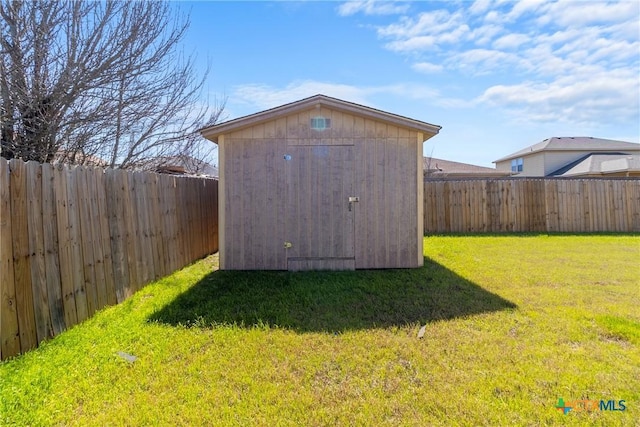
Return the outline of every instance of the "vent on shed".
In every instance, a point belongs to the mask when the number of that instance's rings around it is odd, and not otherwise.
[[[313,117],[315,118],[311,118],[311,129],[321,131],[330,128],[331,121],[329,118],[321,117]]]

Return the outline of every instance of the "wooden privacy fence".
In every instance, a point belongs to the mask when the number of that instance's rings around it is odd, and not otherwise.
[[[217,180],[181,177],[129,171],[42,164],[0,158],[0,357],[4,359],[36,347],[39,343],[92,316],[96,310],[122,301],[146,284],[170,273],[218,249],[217,210]]]
[[[424,234],[459,232],[640,232],[640,179],[564,179],[520,178],[516,179],[481,179],[450,181],[424,181]]]

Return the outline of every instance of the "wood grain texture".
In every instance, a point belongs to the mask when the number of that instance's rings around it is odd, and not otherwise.
[[[118,171],[109,168],[105,173],[107,212],[109,226],[111,255],[114,284],[114,293],[118,304],[126,299],[125,290],[128,286],[129,278],[129,274],[128,270],[129,266],[126,251],[126,245],[125,236],[126,232],[123,219],[124,217],[124,186],[123,182],[124,174]]]
[[[218,244],[212,237],[216,237],[217,182],[209,179],[162,177],[155,174],[35,163],[0,159],[0,358],[5,359],[35,347],[39,343],[86,319],[102,307],[120,302],[147,283],[186,265],[214,251]]]
[[[218,137],[221,155],[220,208],[220,256],[222,269],[287,269],[286,259],[341,257],[345,252],[355,259],[355,268],[385,268],[414,267],[422,265],[423,194],[417,190],[422,186],[422,135],[405,128],[322,106],[318,106],[267,121],[255,127],[246,127]],[[324,117],[331,121],[330,127],[323,130],[311,129],[311,118]],[[361,198],[348,212],[348,196]],[[284,241],[296,240],[293,248],[284,251]],[[345,177],[348,173],[349,188],[345,187]],[[326,156],[324,164],[315,161]],[[297,268],[306,264],[295,261]],[[307,265],[317,268],[318,262]],[[283,160],[287,154],[292,160]],[[345,217],[343,210],[351,214]]]
[[[89,192],[88,181],[91,170],[81,167],[76,167],[76,182],[79,232],[79,242],[83,263],[82,267],[83,277],[83,287],[86,293],[87,309],[87,317],[91,317],[99,307],[95,268],[94,245],[94,228],[92,223],[93,219],[91,215],[91,198],[95,192]]]
[[[69,231],[69,224],[67,186],[67,170],[63,165],[58,165],[54,171],[54,191],[56,202],[56,211],[58,238],[58,246],[61,288],[61,292],[63,300],[64,316],[64,321],[67,328],[68,328],[78,323],[72,269],[72,265],[74,261],[71,246]]]
[[[113,259],[111,249],[111,238],[109,226],[109,211],[107,191],[106,172],[101,169],[96,169],[94,174],[95,204],[95,213],[94,217],[99,237],[98,241],[96,241],[96,252],[101,256],[102,262],[100,273],[97,273],[97,281],[104,280],[103,289],[104,295],[100,298],[104,298],[104,305],[113,305],[117,303],[114,278],[113,265]]]
[[[44,236],[44,222],[49,220],[43,214],[43,202],[42,171],[40,163],[31,161],[26,163],[27,194],[28,208],[29,250],[30,255],[31,281],[37,341],[38,343],[53,336],[53,332],[50,318],[47,288]]]
[[[11,208],[10,167],[6,159],[0,157],[0,356],[4,359],[18,355],[21,350],[18,323],[14,269],[12,218]]]
[[[82,169],[77,166],[71,166],[66,172],[67,187],[68,221],[69,236],[71,259],[71,271],[78,323],[86,320],[89,316],[87,301],[87,294],[84,279],[82,247],[82,233],[80,221],[80,212],[78,194],[78,182],[82,174]]]
[[[285,239],[293,245],[287,251],[287,259],[320,259],[347,258],[354,259],[354,216],[358,206],[353,202],[350,210],[348,200],[353,194],[354,187],[353,150],[352,146],[289,146],[292,159],[287,162],[289,174],[288,179],[289,184],[286,196],[287,214],[287,227]],[[300,265],[296,262],[296,269]]]
[[[46,284],[50,318],[53,336],[57,335],[66,329],[64,317],[64,311],[62,289],[60,277],[58,233],[58,224],[57,217],[54,167],[50,164],[42,164],[42,195],[43,199],[42,204],[44,247]]]
[[[21,161],[14,159],[10,161],[11,181],[10,189],[11,197],[12,233],[14,262],[13,263],[16,304],[21,349],[22,353],[37,346],[37,341],[31,273],[31,258],[29,248],[28,215],[27,170],[26,164]]]
[[[605,179],[562,179],[520,178],[509,179],[441,181],[427,180],[424,185],[424,197],[432,201],[424,204],[425,210],[423,221],[425,234],[460,232],[635,232],[640,231],[638,220],[640,209],[636,195],[640,188],[640,180],[615,178]],[[480,221],[481,212],[488,212],[488,216]],[[463,215],[457,214],[462,209]],[[441,216],[445,218],[432,219]]]

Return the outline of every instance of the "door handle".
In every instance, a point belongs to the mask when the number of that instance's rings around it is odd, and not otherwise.
[[[349,204],[348,207],[349,212],[353,211],[352,210],[353,203],[358,202],[359,202],[359,197],[351,196],[348,199]]]

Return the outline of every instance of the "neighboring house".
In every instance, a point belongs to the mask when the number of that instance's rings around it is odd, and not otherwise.
[[[409,268],[423,266],[424,183],[423,176],[423,142],[437,134],[440,126],[322,95],[318,95],[200,130],[204,137],[218,144],[220,172],[219,195],[220,269],[227,270],[344,270],[379,268]]]
[[[424,157],[423,162],[424,175],[425,179],[448,179],[471,178],[498,178],[508,176],[512,173],[491,168],[446,160],[430,157]]]
[[[622,141],[611,140],[589,137],[553,137],[495,161],[497,170],[510,173],[515,176],[528,177],[591,177],[614,176],[640,176],[640,144]]]
[[[155,172],[160,173],[179,175],[194,175],[208,177],[218,177],[218,168],[202,160],[189,156],[178,155],[180,156],[160,157],[151,161],[157,165],[152,167],[147,167]]]

